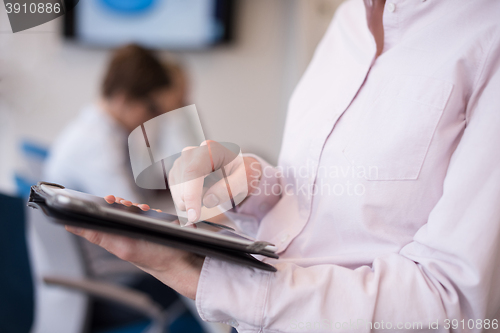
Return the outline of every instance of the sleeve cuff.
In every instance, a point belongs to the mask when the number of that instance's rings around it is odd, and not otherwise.
[[[196,298],[196,306],[201,318],[205,321],[212,322],[221,322],[238,328],[238,330],[251,330],[262,326],[266,302],[270,280],[272,273],[244,266],[233,264],[213,258],[207,257],[204,263],[199,280]]]
[[[260,221],[271,209],[278,202],[281,197],[281,193],[278,170],[263,159],[253,154],[244,154],[245,157],[251,157],[256,159],[261,165],[262,173],[258,186],[254,188],[254,192],[240,205],[235,209],[239,213],[254,216]]]

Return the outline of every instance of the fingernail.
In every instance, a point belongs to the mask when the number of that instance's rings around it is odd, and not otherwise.
[[[188,220],[189,222],[193,222],[196,221],[196,211],[193,209],[189,209],[188,212]]]
[[[209,208],[215,207],[219,203],[219,199],[213,194],[210,194],[204,198],[203,202],[206,207]]]
[[[141,210],[146,211],[150,209],[150,207],[146,204],[139,204],[138,206]]]

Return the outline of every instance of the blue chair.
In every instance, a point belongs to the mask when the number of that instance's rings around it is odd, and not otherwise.
[[[34,315],[34,293],[32,275],[30,267],[25,235],[25,205],[23,199],[7,196],[0,193],[0,266],[2,270],[0,277],[0,332],[11,332],[28,333],[32,326]]]
[[[48,149],[44,145],[28,139],[21,140],[19,147],[19,155],[23,163],[22,162],[23,167],[15,172],[14,178],[17,189],[17,194],[26,199],[29,195],[31,186],[35,184],[42,178],[43,170],[43,165],[49,154]]]

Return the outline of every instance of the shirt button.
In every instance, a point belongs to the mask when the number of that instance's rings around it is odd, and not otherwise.
[[[387,10],[390,12],[394,12],[396,8],[396,5],[393,3],[388,3],[387,6]]]
[[[235,319],[231,319],[228,323],[230,326],[234,327],[238,327],[239,325],[239,324]]]

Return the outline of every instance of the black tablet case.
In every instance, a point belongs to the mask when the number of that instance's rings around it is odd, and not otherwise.
[[[208,256],[243,265],[249,266],[268,271],[276,272],[276,268],[253,257],[251,254],[255,254],[262,255],[273,258],[278,258],[278,256],[272,252],[264,249],[266,242],[256,242],[253,246],[237,245],[230,245],[216,242],[212,239],[201,236],[179,232],[167,232],[164,230],[154,230],[150,228],[142,228],[121,223],[93,214],[91,209],[86,212],[77,212],[66,209],[62,209],[51,204],[51,196],[43,191],[40,186],[44,184],[64,188],[63,186],[45,182],[40,182],[32,187],[28,203],[28,207],[39,209],[54,222],[63,225],[71,225],[77,227],[95,230],[126,236],[131,238],[142,239],[175,248],[191,252],[203,256]]]

